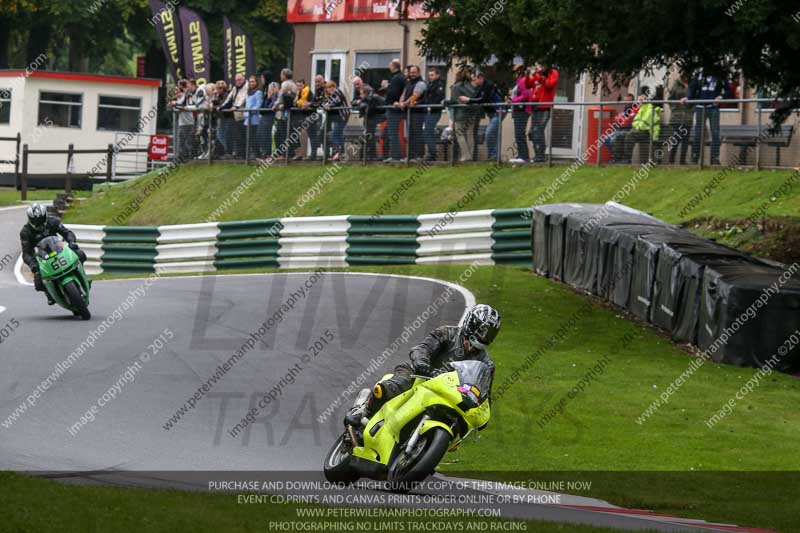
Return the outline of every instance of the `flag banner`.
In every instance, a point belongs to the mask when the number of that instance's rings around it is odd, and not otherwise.
[[[176,9],[175,5],[172,1],[168,4],[160,0],[149,0],[152,16],[149,20],[150,24],[155,27],[159,35],[165,55],[173,77],[177,80],[184,77],[185,73],[182,50],[183,49],[182,34],[182,30],[180,18],[176,14]]]
[[[194,78],[198,84],[206,84],[210,78],[210,46],[206,24],[200,16],[193,10],[180,5],[179,10],[179,16],[183,32],[183,50],[185,70],[185,75],[189,78]]]
[[[224,17],[225,67],[225,79],[228,84],[232,84],[237,73],[245,76],[256,75],[256,60],[253,42],[251,38],[235,23]]]

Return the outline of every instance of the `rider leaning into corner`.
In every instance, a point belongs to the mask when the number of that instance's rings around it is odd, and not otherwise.
[[[34,276],[34,282],[35,290],[46,294],[49,305],[53,305],[55,302],[46,290],[42,281],[35,255],[35,247],[43,238],[59,235],[66,241],[71,249],[75,251],[82,263],[86,262],[86,254],[78,247],[74,233],[64,226],[59,218],[48,215],[45,207],[40,204],[32,204],[27,210],[28,221],[23,227],[20,233],[20,237],[22,252],[22,260],[27,264]]]
[[[413,374],[432,377],[450,370],[446,367],[451,361],[476,360],[486,363],[490,368],[493,376],[495,366],[486,349],[495,339],[501,327],[501,317],[497,310],[488,305],[480,304],[469,310],[460,326],[442,326],[429,333],[422,342],[411,349],[409,356],[412,363],[400,363],[394,370],[394,374],[386,376],[374,386],[372,393],[364,406],[354,408],[345,416],[345,424],[357,426],[361,425],[364,418],[369,419],[384,403],[408,390],[413,386]]]

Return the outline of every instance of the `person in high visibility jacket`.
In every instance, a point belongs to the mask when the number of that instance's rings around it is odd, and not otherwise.
[[[647,87],[642,87],[639,99],[640,104],[639,109],[631,125],[631,130],[626,136],[625,141],[625,159],[631,160],[634,148],[637,143],[648,143],[658,141],[661,127],[661,116],[663,111],[663,107],[646,100],[650,94],[650,89]],[[663,89],[660,87],[656,89],[655,100],[659,100],[663,99]],[[654,154],[649,154],[649,146],[648,151],[640,150],[641,154],[640,159],[644,161],[648,157]]]

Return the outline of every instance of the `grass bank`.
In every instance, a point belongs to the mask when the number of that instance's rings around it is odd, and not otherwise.
[[[204,222],[209,219],[227,221],[277,217],[349,214],[412,214],[508,207],[527,207],[538,202],[606,202],[622,191],[620,202],[651,213],[667,222],[688,225],[694,231],[761,256],[789,262],[800,258],[800,179],[793,171],[656,168],[645,174],[632,167],[584,167],[572,174],[565,165],[552,167],[469,165],[456,167],[312,166],[304,165],[272,167],[255,179],[247,181],[256,168],[239,164],[187,165],[166,176],[166,182],[155,188],[152,175],[99,191],[69,212],[67,222],[96,224],[154,225]],[[482,179],[483,185],[465,205],[458,202]]]

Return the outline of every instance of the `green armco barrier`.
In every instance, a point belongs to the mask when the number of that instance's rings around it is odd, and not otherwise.
[[[277,237],[284,226],[279,218],[237,222],[223,222],[218,225],[220,231],[217,237],[220,241],[232,239],[267,237],[265,236]]]
[[[74,226],[79,242],[86,242],[92,253],[89,273],[199,272],[214,269],[300,268],[351,265],[398,265],[445,262],[531,265],[531,209],[497,209],[461,212],[439,231],[428,231],[445,219],[446,214],[369,216],[365,215],[272,219],[155,227]]]

